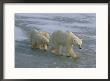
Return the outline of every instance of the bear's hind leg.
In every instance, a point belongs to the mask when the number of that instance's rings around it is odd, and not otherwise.
[[[48,51],[46,50],[48,49],[47,44],[45,44],[43,45],[44,51]]]
[[[33,41],[32,43],[32,48],[35,48],[36,46],[36,45]]]
[[[59,51],[58,48],[53,48],[52,47],[51,52],[57,55],[59,55]]]

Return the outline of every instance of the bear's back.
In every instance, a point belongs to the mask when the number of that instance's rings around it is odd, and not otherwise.
[[[53,32],[51,38],[52,42],[55,44],[64,46],[69,42],[68,39],[68,33],[63,31],[58,30],[58,31]]]

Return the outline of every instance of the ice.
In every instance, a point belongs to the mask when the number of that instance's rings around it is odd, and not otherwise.
[[[27,39],[27,37],[23,31],[23,30],[18,27],[15,27],[15,40],[20,41],[22,41]]]
[[[27,68],[31,67],[36,68],[52,68],[50,67],[56,68],[56,67],[60,68],[64,67],[68,68],[95,68],[96,66],[96,14],[94,13],[16,13],[15,16],[15,42],[16,46],[15,50],[15,64],[16,68]],[[70,31],[75,33],[78,37],[83,39],[83,43],[82,48],[80,51],[77,47],[74,47],[75,52],[79,54],[80,55],[80,59],[76,62],[72,62],[71,58],[65,56],[59,57],[61,56],[56,56],[49,52],[44,52],[40,50],[32,49],[31,48],[31,43],[27,40],[29,40],[28,35],[32,28],[34,28],[39,31],[44,31],[49,32],[50,35],[55,31],[57,30]]]

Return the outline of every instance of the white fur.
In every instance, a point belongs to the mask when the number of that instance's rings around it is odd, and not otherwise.
[[[31,36],[32,48],[38,48],[42,49],[47,50],[47,45],[49,42],[49,40],[47,36],[48,36],[48,32],[46,36],[45,33],[46,32],[40,32],[33,30],[35,31],[31,32]]]
[[[80,48],[82,44],[82,40],[77,37],[76,35],[71,32],[64,32],[59,30],[54,32],[53,32],[50,38],[50,42],[52,43],[52,52],[56,53],[57,54],[61,54],[62,53],[61,49],[63,48],[61,47],[65,47],[67,52],[67,55],[73,57],[73,58],[77,58],[78,57],[76,53],[74,51],[72,46],[74,46],[74,44],[77,44]]]

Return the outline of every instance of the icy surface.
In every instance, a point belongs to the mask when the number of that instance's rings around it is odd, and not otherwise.
[[[15,18],[15,67],[18,68],[95,68],[96,66],[96,14],[94,13],[56,13],[43,13],[39,14],[27,13],[16,13]],[[50,34],[56,30],[73,31],[78,37],[83,39],[83,42],[82,49],[78,49],[77,47],[74,47],[75,52],[79,54],[80,58],[76,61],[72,60],[70,57],[62,56],[57,56],[48,51],[49,52],[45,52],[38,49],[31,49],[31,44],[29,39],[28,39],[30,31],[34,28],[35,28],[39,31],[46,31]]]

